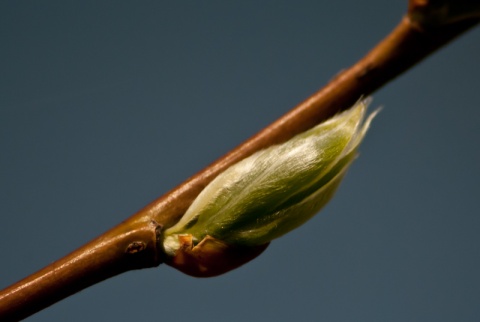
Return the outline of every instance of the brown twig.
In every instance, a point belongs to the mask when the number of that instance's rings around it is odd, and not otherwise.
[[[350,106],[363,95],[368,95],[414,65],[425,57],[479,22],[478,14],[459,20],[455,19],[454,23],[427,25],[424,20],[416,20],[419,9],[425,9],[426,1],[412,0],[409,8],[410,14],[403,18],[399,25],[367,55],[353,66],[339,75],[323,88],[285,115],[239,146],[162,197],[156,200],[121,224],[67,256],[0,292],[0,321],[15,321],[29,316],[50,305],[95,283],[129,270],[156,266],[160,264],[162,251],[158,242],[161,228],[173,225],[183,214],[197,195],[212,179],[231,165],[261,149],[286,140]]]
[[[11,286],[0,293],[0,321],[17,321],[37,312],[50,305],[89,286],[108,278],[129,270],[158,266],[161,261],[157,240],[160,235],[160,227],[154,220],[148,223],[137,225],[128,225],[122,224],[118,226],[65,257]]]

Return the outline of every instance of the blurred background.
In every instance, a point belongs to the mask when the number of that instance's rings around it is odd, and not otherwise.
[[[0,289],[7,286],[59,258],[112,227],[198,171],[295,106],[329,81],[335,74],[357,61],[397,24],[406,10],[406,1],[182,1],[174,2],[152,1],[1,1],[0,6],[0,254]],[[333,201],[309,223],[271,244],[263,255],[239,269],[217,278],[194,279],[166,266],[123,274],[83,291],[31,317],[29,321],[476,321],[480,316],[480,217],[478,212],[480,168],[480,109],[478,96],[480,68],[480,29],[472,30],[376,93],[372,107],[383,106],[360,150],[360,158],[354,163]]]

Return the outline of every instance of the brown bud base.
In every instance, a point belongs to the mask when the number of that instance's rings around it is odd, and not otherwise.
[[[179,239],[181,246],[177,251],[173,257],[169,257],[165,261],[166,264],[175,268],[188,275],[196,277],[211,277],[223,274],[240,266],[250,261],[259,255],[267,248],[268,244],[252,247],[236,247],[228,245],[222,241],[208,235],[194,247],[192,235],[179,235]]]

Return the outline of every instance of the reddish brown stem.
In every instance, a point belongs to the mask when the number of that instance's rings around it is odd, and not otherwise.
[[[122,224],[118,226],[65,257],[11,286],[0,293],[0,321],[18,321],[35,313],[44,308],[89,286],[126,271],[143,268],[158,266],[161,262],[158,241],[160,234],[160,227],[154,220],[147,224],[137,225],[128,225]]]
[[[232,151],[221,158],[162,197],[153,202],[123,223],[69,255],[21,281],[0,292],[0,321],[15,321],[30,315],[82,289],[107,278],[128,270],[156,266],[160,264],[161,250],[157,242],[160,226],[169,227],[179,219],[197,195],[212,179],[231,165],[261,149],[282,142],[349,107],[362,96],[368,95],[414,65],[419,61],[466,30],[478,23],[478,17],[424,30],[407,16],[400,23],[386,38],[361,60],[353,66],[339,75],[323,88],[291,111]],[[412,1],[411,8],[415,8],[415,2],[422,3],[426,1]]]

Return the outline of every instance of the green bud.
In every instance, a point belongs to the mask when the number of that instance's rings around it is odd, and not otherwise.
[[[181,240],[188,235],[194,247],[206,238],[212,238],[226,245],[237,247],[252,247],[263,245],[301,225],[313,216],[330,200],[349,166],[356,156],[356,150],[364,136],[375,113],[373,113],[364,122],[368,100],[363,100],[350,109],[291,139],[283,144],[275,145],[260,151],[233,165],[215,178],[199,195],[178,223],[164,232],[164,248],[167,256],[175,256],[178,250],[183,247]]]

